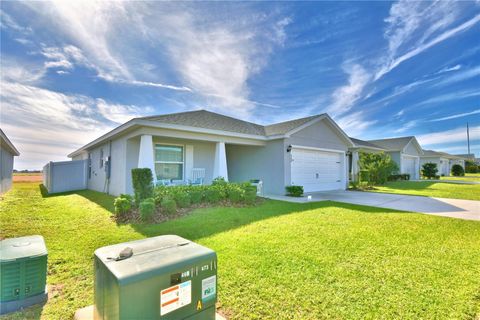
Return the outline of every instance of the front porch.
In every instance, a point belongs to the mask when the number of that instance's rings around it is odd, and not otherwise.
[[[148,135],[140,135],[139,140],[138,162],[137,167],[142,168],[151,168],[155,185],[210,184],[216,177],[221,177],[228,181],[228,170],[226,154],[225,142],[221,141],[205,141]]]

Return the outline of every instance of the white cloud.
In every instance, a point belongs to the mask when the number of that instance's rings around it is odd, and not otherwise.
[[[435,86],[442,86],[466,80],[472,78],[480,76],[480,66],[474,66],[476,67],[468,68],[467,70],[455,73],[446,77],[442,80],[435,84]]]
[[[248,98],[250,92],[247,83],[248,79],[262,69],[266,62],[266,58],[272,50],[273,46],[282,44],[286,36],[283,29],[291,21],[283,19],[276,23],[272,32],[265,31],[264,37],[254,32],[254,21],[250,21],[251,29],[233,22],[224,24],[207,22],[194,13],[185,10],[181,12],[170,12],[161,28],[151,29],[146,28],[149,37],[164,39],[175,67],[189,88],[207,99],[207,104],[212,106],[213,110],[229,113],[241,117],[248,117],[255,106]],[[162,30],[162,34],[158,34],[158,30]]]
[[[360,135],[373,124],[378,122],[375,120],[365,120],[363,112],[357,111],[359,112],[352,112],[345,116],[339,117],[341,118],[336,119],[337,124],[350,136],[358,136]]]
[[[476,90],[472,91],[468,90],[466,91],[457,91],[452,93],[448,93],[436,96],[422,101],[410,107],[410,108],[414,108],[422,105],[435,104],[446,102],[446,101],[457,100],[473,97],[480,96],[480,91]]]
[[[462,113],[449,116],[438,118],[430,120],[431,122],[435,122],[447,120],[463,117],[471,115],[478,114],[480,113],[480,109],[477,109],[477,110],[470,112]]]
[[[141,108],[137,106],[131,105],[116,104],[108,103],[102,99],[96,99],[96,105],[99,111],[103,116],[109,120],[118,124],[124,123],[132,119],[132,118],[147,114],[150,114],[154,112],[154,109],[150,107],[145,108]]]
[[[68,42],[80,49],[90,66],[96,70],[100,78],[107,81],[129,85],[154,87],[188,92],[200,103],[211,106],[218,111],[248,118],[255,106],[268,105],[249,99],[250,91],[247,81],[264,67],[274,47],[282,46],[287,38],[286,28],[293,20],[289,17],[281,16],[279,12],[261,13],[256,12],[246,5],[237,6],[236,15],[227,19],[223,19],[202,5],[193,5],[188,3],[148,2],[127,2],[55,1],[51,3],[29,2],[25,3],[51,23],[46,25],[67,38]],[[169,69],[174,69],[174,74],[181,84],[165,83],[166,75],[171,76]],[[156,63],[168,64],[168,68],[155,68],[147,61],[158,56]],[[48,67],[66,67],[67,63],[57,58],[56,62],[48,63]],[[135,47],[131,46],[132,41],[137,41]]]
[[[458,3],[446,1],[427,2],[414,1],[400,1],[392,5],[389,17],[385,20],[388,24],[385,33],[385,37],[389,44],[388,51],[375,75],[375,81],[404,62],[432,47],[437,44],[471,28],[480,21],[480,15],[477,15],[469,20],[453,28],[447,30],[447,28],[452,26],[457,20],[459,9]]]
[[[458,64],[457,65],[449,67],[445,67],[438,71],[437,74],[448,72],[460,70],[462,67],[462,65]]]
[[[19,148],[21,155],[16,162],[16,168],[25,169],[38,169],[48,161],[65,159],[67,154],[84,144],[90,141],[128,119],[137,116],[146,115],[152,112],[152,108],[143,108],[109,103],[100,99],[94,99],[80,95],[67,95],[33,86],[5,81],[0,82],[0,97],[2,102],[1,115],[2,128],[7,131],[12,141]]]
[[[466,127],[461,127],[457,128],[444,131],[418,135],[416,137],[419,142],[422,146],[434,145],[451,143],[462,142],[466,143],[467,139],[466,131]],[[470,127],[470,137],[471,141],[479,139],[480,130],[480,126]]]
[[[407,131],[415,127],[419,122],[418,120],[413,120],[406,122],[407,123],[401,125],[401,127],[395,130],[394,129],[394,133],[402,133]],[[398,126],[398,123],[397,124]]]
[[[353,106],[356,101],[360,98],[364,88],[369,82],[371,78],[370,76],[363,67],[357,64],[352,65],[344,67],[345,72],[349,75],[348,84],[340,87],[335,90],[332,95],[332,104],[328,107],[327,112],[332,116],[340,115],[350,110]]]
[[[103,76],[102,79],[111,82],[129,85],[136,86],[152,87],[159,88],[168,89],[178,91],[184,91],[191,92],[193,91],[189,88],[184,86],[177,86],[166,84],[151,82],[134,80],[130,80],[120,79],[112,77],[107,76]]]

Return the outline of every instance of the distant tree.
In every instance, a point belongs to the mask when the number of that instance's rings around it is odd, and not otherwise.
[[[426,163],[422,165],[422,175],[427,178],[430,179],[435,178],[437,175],[438,171],[437,164],[433,163]]]

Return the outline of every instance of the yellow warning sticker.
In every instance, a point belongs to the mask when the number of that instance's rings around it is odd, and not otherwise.
[[[202,302],[199,300],[197,304],[197,310],[201,310],[202,308]]]

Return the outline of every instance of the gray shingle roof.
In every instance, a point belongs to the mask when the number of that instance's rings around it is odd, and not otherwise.
[[[463,157],[456,155],[452,155],[448,153],[444,152],[437,151],[431,150],[427,150],[423,149],[424,155],[423,153],[423,157],[442,157],[450,159],[463,159]]]
[[[164,123],[189,126],[208,129],[255,135],[264,136],[269,136],[283,134],[295,129],[310,121],[323,115],[317,115],[265,126],[241,120],[205,110],[193,111],[138,118],[140,119]]]
[[[164,123],[180,125],[217,130],[239,133],[265,136],[265,131],[263,126],[253,123],[241,120],[215,113],[204,110],[196,110],[198,111],[193,111],[169,114],[154,116],[139,118],[146,120]]]
[[[269,136],[283,134],[285,134],[301,126],[306,123],[324,115],[325,114],[319,114],[321,115],[316,115],[298,119],[288,121],[274,124],[268,125],[264,127],[266,136]]]
[[[413,136],[407,136],[409,137],[403,137],[386,139],[372,140],[367,141],[384,149],[394,151],[403,150],[408,143],[412,140]]]
[[[368,141],[366,141],[350,137],[350,138],[355,145],[355,147],[362,147],[379,149],[385,150],[383,148]]]

